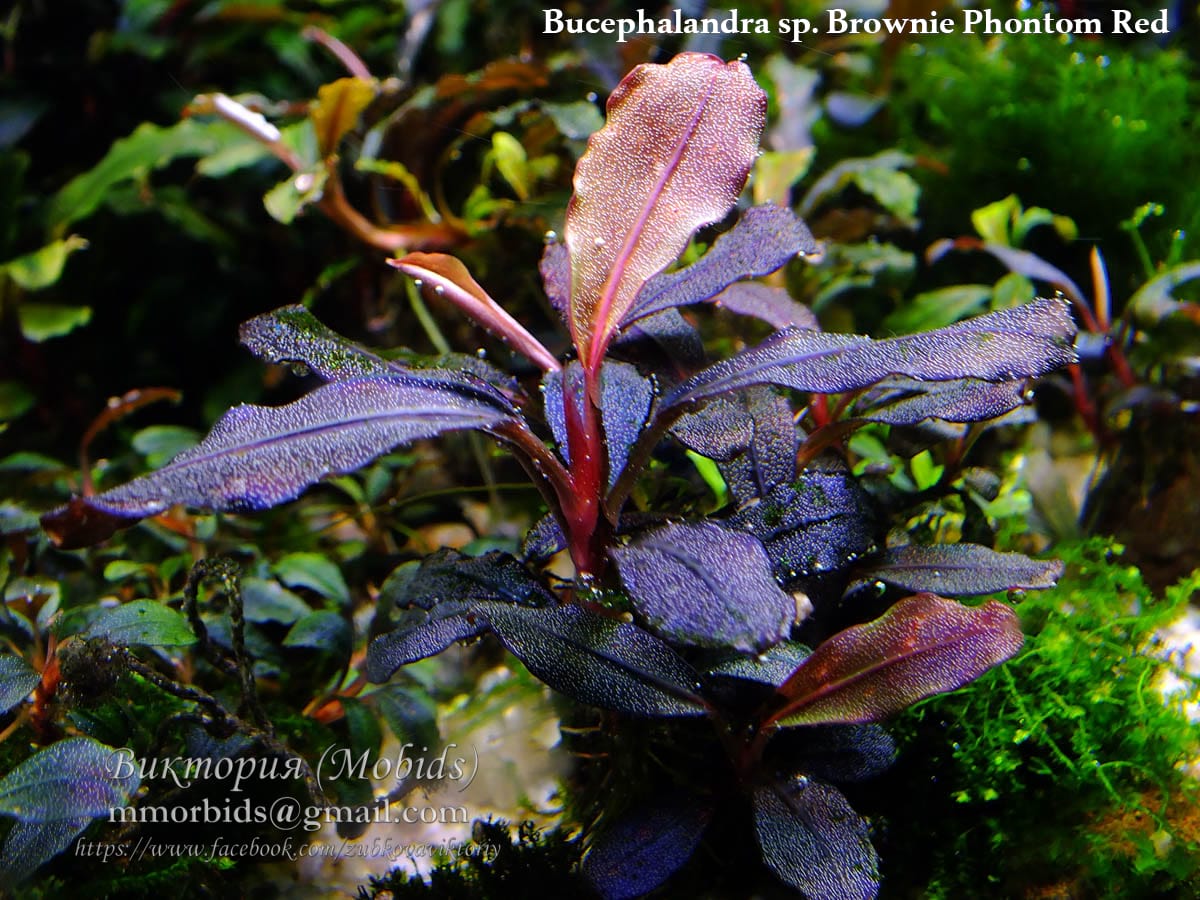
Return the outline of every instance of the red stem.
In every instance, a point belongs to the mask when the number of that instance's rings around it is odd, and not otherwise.
[[[571,460],[571,482],[573,490],[569,505],[564,504],[569,549],[579,574],[595,577],[601,576],[607,560],[607,545],[610,534],[609,523],[601,514],[604,488],[606,482],[604,437],[596,400],[599,396],[598,370],[585,367],[582,397],[577,402],[569,380],[564,373],[563,384],[564,409]]]

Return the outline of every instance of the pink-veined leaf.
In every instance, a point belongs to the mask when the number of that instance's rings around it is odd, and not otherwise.
[[[1007,605],[994,601],[971,608],[928,592],[902,599],[877,620],[843,630],[820,645],[779,688],[780,705],[766,719],[786,725],[850,724],[878,721],[929,695],[955,690],[1016,653],[1024,643],[1018,617]]]
[[[766,111],[766,97],[742,62],[726,63],[708,54],[682,53],[666,65],[638,65],[609,96],[607,125],[593,136],[576,169],[573,195],[566,214],[565,239],[570,255],[572,281],[569,324],[581,360],[589,370],[595,370],[622,319],[646,282],[679,256],[697,229],[722,218],[735,203],[756,156]]]

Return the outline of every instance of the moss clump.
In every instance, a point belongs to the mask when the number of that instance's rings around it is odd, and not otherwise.
[[[881,852],[895,896],[911,890],[924,897],[1154,896],[1192,897],[1200,876],[1200,780],[1184,770],[1200,756],[1200,736],[1182,706],[1200,699],[1200,681],[1184,677],[1183,688],[1165,699],[1159,688],[1168,673],[1178,674],[1178,659],[1171,661],[1155,633],[1184,613],[1190,597],[1200,590],[1200,570],[1154,599],[1137,569],[1118,563],[1120,548],[1098,539],[1057,550],[1069,567],[1057,590],[1025,598],[1020,606],[1028,643],[1017,658],[954,694],[933,698],[913,708],[897,724],[901,761],[888,780],[893,790],[885,816],[889,831]]]

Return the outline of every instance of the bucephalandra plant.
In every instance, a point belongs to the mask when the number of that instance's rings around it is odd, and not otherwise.
[[[1023,640],[1015,614],[999,601],[972,608],[938,596],[1048,587],[1059,567],[975,545],[886,544],[883,514],[837,456],[824,452],[862,424],[963,426],[997,417],[1025,403],[1029,379],[1073,362],[1073,325],[1065,302],[1045,299],[926,333],[884,340],[821,332],[809,311],[778,288],[748,281],[818,249],[806,226],[784,207],[751,207],[693,265],[668,271],[700,228],[721,221],[736,205],[758,150],[767,101],[744,64],[686,52],[666,65],[640,65],[612,92],[606,126],[594,135],[577,168],[562,241],[548,243],[540,266],[546,293],[570,330],[575,358],[561,362],[482,288],[456,258],[417,252],[391,262],[451,302],[541,368],[541,383],[534,392],[473,356],[456,368],[389,361],[332,333],[300,306],[281,309],[244,324],[242,341],[264,360],[307,365],[325,383],[285,407],[239,406],[225,413],[201,443],[151,474],[48,513],[42,525],[60,547],[81,547],[178,503],[213,510],[257,510],[285,503],[328,474],[350,472],[399,445],[459,429],[480,429],[509,448],[537,485],[550,513],[528,535],[521,557],[496,551],[472,558],[446,549],[396,570],[386,583],[365,670],[373,682],[460,641],[491,633],[539,679],[578,702],[637,717],[709,717],[715,741],[748,801],[764,863],[782,880],[810,898],[871,897],[880,883],[866,824],[830,782],[862,779],[888,766],[893,750],[887,734],[874,723],[925,696],[958,687],[1015,653]],[[653,889],[687,861],[725,801],[703,784],[690,794],[655,797],[596,828],[584,871],[605,897],[634,897]],[[676,509],[633,509],[633,488],[666,440],[716,462],[733,502],[709,518],[681,520]],[[705,303],[759,318],[777,329],[767,340],[711,365],[679,307]],[[874,598],[901,596],[881,617],[828,634],[822,611],[867,590]],[[819,397],[824,414],[800,425],[779,388]],[[547,576],[541,563],[565,548],[578,576],[566,585]],[[650,823],[661,836],[648,846],[639,839]]]

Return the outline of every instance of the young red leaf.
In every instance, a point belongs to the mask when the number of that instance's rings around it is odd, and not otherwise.
[[[447,254],[416,252],[399,259],[389,260],[389,264],[418,280],[431,285],[435,292],[453,303],[479,324],[503,339],[547,372],[559,369],[559,362],[532,334],[505,310],[475,281],[461,261]]]
[[[1016,653],[1024,642],[1018,618],[1010,608],[996,601],[974,608],[924,592],[901,600],[876,621],[848,628],[821,644],[779,689],[780,705],[765,721],[787,725],[846,724],[878,721],[925,697],[958,688]]]
[[[642,65],[631,71],[609,98],[607,126],[593,135],[574,175],[575,193],[566,212],[565,239],[570,255],[572,285],[569,324],[581,360],[589,370],[596,370],[607,346],[644,284],[678,257],[697,229],[722,218],[735,203],[756,156],[766,111],[766,97],[742,62],[725,63],[708,54],[682,53],[666,65]]]

